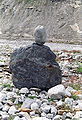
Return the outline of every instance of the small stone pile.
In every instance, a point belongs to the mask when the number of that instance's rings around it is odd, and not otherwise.
[[[52,87],[56,85],[61,84],[62,79],[61,75],[61,71],[59,66],[57,62],[56,61],[56,56],[50,49],[50,48],[42,44],[44,44],[46,40],[46,32],[43,26],[38,26],[35,30],[34,34],[35,38],[35,43],[34,43],[30,46],[29,46],[22,48],[17,49],[11,54],[10,61],[10,70],[12,74],[12,79],[15,86],[20,89],[20,88],[27,87],[27,88],[36,87],[42,89],[47,90]]]
[[[78,72],[75,70],[79,69],[79,65],[82,58],[81,52],[79,51],[65,51],[67,50],[54,52],[57,54],[57,61],[58,61],[62,71],[63,81],[62,79],[62,84],[60,84],[51,88],[47,91],[36,88],[29,88],[31,89],[25,88],[21,88],[20,90],[15,87],[12,82],[11,75],[8,71],[9,66],[8,62],[10,57],[9,56],[11,52],[11,47],[5,46],[5,47],[0,46],[1,53],[0,56],[0,120],[82,120],[82,76],[81,72]],[[77,60],[78,62],[78,63],[76,62]]]
[[[77,93],[77,91],[71,87],[69,86],[66,88],[61,84],[51,88],[51,89],[48,90],[48,92],[44,91],[45,90],[41,91],[41,89],[35,88],[29,88],[31,89],[25,88],[21,88],[20,90],[15,88],[11,82],[10,83],[10,87],[6,86],[7,87],[2,86],[2,89],[0,86],[0,120],[8,120],[12,119],[13,120],[70,120],[74,119],[77,120],[81,120],[82,116],[82,99],[78,99],[78,98],[74,100],[74,98],[70,96]]]

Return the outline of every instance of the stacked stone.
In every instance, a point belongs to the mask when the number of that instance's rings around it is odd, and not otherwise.
[[[46,32],[44,27],[42,26],[37,26],[34,33],[35,40],[35,44],[34,42],[31,46],[24,47],[26,48],[21,48],[17,49],[11,54],[10,61],[10,70],[12,74],[12,79],[15,86],[20,89],[21,88],[25,87],[29,88],[34,87],[42,89],[47,90],[52,87],[56,85],[61,83],[61,71],[59,66],[57,62],[56,61],[56,55],[52,52],[48,46],[42,45],[45,43],[46,39]]]

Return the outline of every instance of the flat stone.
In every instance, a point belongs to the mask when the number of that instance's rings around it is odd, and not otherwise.
[[[29,93],[29,90],[26,88],[21,88],[21,91],[20,89],[19,93],[24,94]]]
[[[26,98],[21,107],[22,108],[31,108],[31,105],[34,101],[35,103],[35,100],[28,98]]]

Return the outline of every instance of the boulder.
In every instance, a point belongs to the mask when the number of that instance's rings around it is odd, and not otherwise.
[[[44,28],[45,27],[38,25],[40,26],[36,27],[34,34],[35,40],[35,44],[34,42],[31,46],[23,47],[25,48],[21,48],[14,50],[15,51],[11,54],[10,61],[10,70],[12,74],[12,79],[15,86],[20,89],[21,88],[25,87],[30,88],[34,87],[47,90],[52,87],[61,83],[61,71],[59,66],[57,62],[56,61],[56,55],[52,52],[48,46],[42,45],[45,43],[46,39],[46,32]]]
[[[30,88],[32,87],[36,87],[42,89],[46,89],[46,90],[56,85],[61,84],[61,71],[59,66],[57,62],[56,61],[56,56],[50,49],[50,48],[44,45],[41,46],[35,43],[34,42],[31,46],[23,48],[16,49],[11,55],[10,60],[10,70],[12,74],[12,79],[15,86],[20,89],[24,87]]]

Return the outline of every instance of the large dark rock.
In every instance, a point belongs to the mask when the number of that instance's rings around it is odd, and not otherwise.
[[[57,62],[56,61],[56,56],[50,49],[50,48],[44,45],[39,45],[35,43],[32,44],[32,45],[25,48],[21,48],[17,49],[11,54],[10,61],[10,70],[12,74],[12,79],[15,86],[20,89],[20,88],[25,87],[29,88],[34,87],[38,87],[38,88],[47,90],[52,87],[56,85],[61,83],[61,71],[59,66]]]

